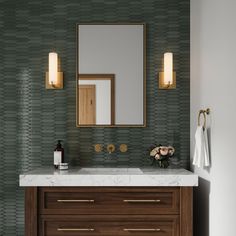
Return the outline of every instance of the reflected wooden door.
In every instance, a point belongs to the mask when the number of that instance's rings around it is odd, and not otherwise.
[[[79,124],[84,125],[95,125],[96,123],[96,86],[94,85],[79,85],[79,110],[78,108],[79,115],[78,113],[79,120]]]

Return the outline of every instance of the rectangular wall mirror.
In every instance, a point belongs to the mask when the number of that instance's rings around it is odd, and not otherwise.
[[[145,24],[77,24],[77,77],[76,82],[77,86],[76,107],[76,119],[77,127],[89,127],[100,126],[117,127],[121,126],[134,127],[146,127],[146,31]]]

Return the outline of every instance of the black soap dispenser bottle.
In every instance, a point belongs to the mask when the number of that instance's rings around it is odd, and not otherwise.
[[[58,140],[58,142],[56,148],[54,150],[54,167],[57,168],[58,168],[59,164],[64,162],[64,148],[62,147],[61,140]]]

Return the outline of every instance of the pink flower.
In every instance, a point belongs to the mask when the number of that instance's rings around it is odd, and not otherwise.
[[[160,146],[160,153],[162,156],[166,156],[167,155],[169,151],[168,147],[166,147],[162,146],[161,148]]]

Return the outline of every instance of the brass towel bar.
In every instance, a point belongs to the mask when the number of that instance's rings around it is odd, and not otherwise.
[[[205,130],[206,126],[206,114],[209,115],[210,113],[210,109],[208,108],[205,110],[201,109],[199,112],[198,117],[198,126],[200,126],[200,122],[201,114],[203,115],[204,121],[203,127]]]

